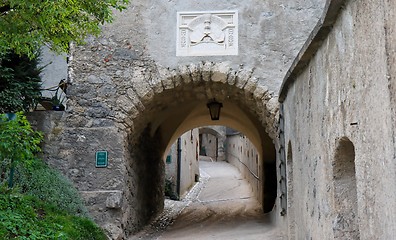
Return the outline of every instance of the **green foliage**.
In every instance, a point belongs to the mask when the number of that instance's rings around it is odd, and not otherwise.
[[[32,129],[30,124],[26,118],[22,113],[17,113],[17,116],[15,120],[8,120],[5,114],[0,114],[0,166],[3,171],[1,174],[15,166],[21,165],[28,168],[31,166],[36,159],[35,154],[41,150],[39,145],[43,137],[41,133],[37,132]],[[0,183],[2,179],[0,176]]]
[[[35,107],[37,104],[41,96],[41,80],[40,76],[41,68],[38,68],[38,58],[29,59],[26,55],[19,56],[13,52],[9,52],[0,56],[0,113],[10,112],[27,111]]]
[[[90,220],[86,218],[86,210],[76,190],[70,182],[57,171],[49,167],[34,155],[40,150],[39,144],[42,139],[42,135],[32,129],[26,118],[22,113],[18,113],[16,120],[9,120],[4,114],[0,115],[0,226],[0,239],[87,239],[97,240],[106,239],[104,232]],[[16,168],[16,187],[11,189],[7,187],[5,182],[7,171],[12,168]]]
[[[48,202],[54,205],[59,209],[63,210],[73,215],[87,216],[87,211],[77,191],[69,180],[63,176],[60,172],[48,166],[42,161],[39,158],[35,163],[35,165],[30,168],[18,167],[15,179],[15,183],[22,193],[34,196],[46,202]]]
[[[73,0],[51,1],[23,0],[3,0],[0,4],[0,52],[4,52],[5,50],[12,49],[19,54],[26,54],[30,57],[33,57],[36,49],[45,44],[50,46],[53,51],[60,52],[68,52],[69,43],[73,41],[81,44],[88,35],[97,35],[100,31],[100,24],[112,21],[112,9],[122,10],[128,2],[128,0],[89,0],[79,1]]]
[[[101,229],[96,226],[91,220],[84,218],[70,215],[65,212],[59,210],[55,207],[44,202],[34,197],[15,194],[0,194],[0,239],[59,239],[104,240],[106,237]]]

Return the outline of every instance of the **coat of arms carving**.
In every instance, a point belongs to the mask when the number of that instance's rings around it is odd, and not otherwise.
[[[238,55],[238,16],[236,11],[225,11],[223,12],[178,12],[177,17],[178,30],[177,31],[177,43],[176,56],[207,56],[230,55]]]

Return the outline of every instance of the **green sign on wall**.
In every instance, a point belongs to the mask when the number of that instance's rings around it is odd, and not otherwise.
[[[96,154],[96,167],[100,167],[104,168],[108,166],[108,152],[106,151],[97,151]]]
[[[166,158],[166,163],[169,164],[171,163],[171,157],[169,154]]]

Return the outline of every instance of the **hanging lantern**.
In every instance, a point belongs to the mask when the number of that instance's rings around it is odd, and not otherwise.
[[[223,104],[219,102],[218,102],[214,99],[207,103],[207,107],[209,108],[209,112],[210,114],[211,120],[219,120],[220,116],[220,111],[223,106]]]

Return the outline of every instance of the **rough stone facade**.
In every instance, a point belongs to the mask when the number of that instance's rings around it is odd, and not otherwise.
[[[134,0],[126,11],[116,14],[114,22],[103,27],[103,34],[97,38],[89,38],[84,46],[73,47],[69,63],[69,81],[67,109],[61,120],[62,125],[57,136],[57,141],[50,143],[49,149],[55,149],[48,158],[51,164],[59,167],[74,182],[84,197],[94,219],[105,228],[113,239],[122,239],[136,231],[162,210],[164,194],[164,155],[178,136],[191,129],[212,124],[205,103],[214,98],[223,103],[222,115],[218,123],[243,131],[257,148],[266,170],[276,175],[276,149],[280,149],[278,139],[278,99],[276,95],[284,75],[320,16],[324,1],[314,0],[285,0],[281,2],[255,0],[243,1],[228,0],[214,1],[171,1]],[[215,11],[238,11],[239,55],[226,56],[176,57],[177,11]],[[95,168],[95,152],[104,149],[109,152],[109,166],[105,168]],[[282,222],[277,210],[277,203],[273,214]]]
[[[284,121],[285,149],[287,157],[289,239],[394,239],[396,230],[395,171],[395,92],[396,2],[392,1],[326,1],[330,11],[316,29],[318,33],[311,43],[307,45],[285,81],[281,94]]]

